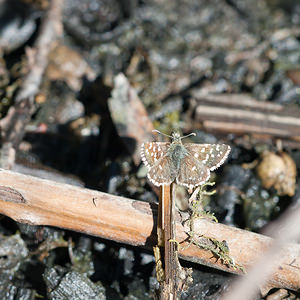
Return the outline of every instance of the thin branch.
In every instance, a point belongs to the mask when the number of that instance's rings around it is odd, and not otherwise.
[[[62,34],[62,28],[61,17],[63,4],[63,0],[52,0],[49,9],[43,22],[40,29],[38,37],[32,49],[27,49],[28,62],[29,66],[29,71],[24,79],[19,91],[16,97],[16,102],[18,103],[26,99],[31,99],[38,93],[44,72],[48,64],[48,57],[50,52],[53,47],[54,43],[58,37]]]
[[[48,11],[43,21],[37,38],[33,47],[26,49],[29,70],[24,79],[15,98],[15,105],[10,108],[5,118],[0,121],[2,144],[8,148],[4,152],[3,145],[1,151],[1,156],[7,156],[7,158],[11,160],[1,167],[11,167],[14,163],[15,155],[7,155],[12,147],[16,149],[23,138],[25,131],[25,126],[27,125],[36,109],[34,99],[39,90],[43,75],[48,63],[48,56],[52,48],[53,43],[62,32],[61,16],[63,3],[63,0],[52,0]]]

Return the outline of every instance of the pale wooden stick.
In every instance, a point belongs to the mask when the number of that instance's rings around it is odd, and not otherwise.
[[[144,202],[112,195],[100,192],[45,180],[0,169],[0,213],[8,216],[19,222],[27,223],[35,225],[49,225],[86,233],[108,239],[133,245],[152,247],[156,242],[156,234],[154,229],[156,225],[156,211],[157,207]],[[271,244],[273,240],[265,236],[201,219],[195,219],[195,234],[208,236],[221,241],[226,240],[230,250],[230,254],[237,264],[247,268],[253,264]],[[298,290],[300,286],[299,272],[300,268],[300,244],[288,244],[282,255],[282,266],[276,270],[272,277],[268,282],[267,289],[274,287]],[[206,265],[233,273],[239,273],[239,271],[230,269],[214,258],[210,252],[200,249],[194,245],[192,245],[181,251],[181,258]],[[181,223],[177,222],[176,227],[177,242],[183,241],[188,237]]]

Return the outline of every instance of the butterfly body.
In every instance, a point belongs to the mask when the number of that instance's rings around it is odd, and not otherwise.
[[[142,144],[141,155],[143,161],[148,168],[148,178],[153,184],[158,186],[170,184],[173,182],[191,188],[203,184],[209,179],[211,171],[219,167],[226,159],[230,151],[230,146],[223,144],[198,144],[190,143],[182,144],[180,135],[177,133],[172,133],[172,143],[162,142],[151,142]]]
[[[167,154],[171,159],[173,165],[176,170],[178,171],[180,167],[181,161],[184,157],[188,155],[188,152],[180,140],[180,143],[177,143],[173,142],[170,146],[168,150]]]

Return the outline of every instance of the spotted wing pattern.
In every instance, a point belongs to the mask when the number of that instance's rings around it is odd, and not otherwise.
[[[178,176],[177,175],[176,180],[177,184],[185,186],[189,188],[192,188],[199,185],[203,184],[207,181],[209,180],[210,175],[210,171],[208,167],[203,164],[203,163],[192,156],[190,155],[186,155],[181,161],[181,163]]]
[[[147,175],[150,181],[156,186],[167,185],[171,184],[175,179],[177,174],[177,170],[174,167],[171,159],[169,155],[165,155],[157,161],[150,169]]]
[[[216,169],[224,163],[228,156],[231,149],[230,146],[223,144],[200,144],[188,143],[183,145],[185,146],[191,156],[202,162],[202,164],[206,166],[211,171],[215,170]]]
[[[178,161],[174,160],[174,155],[178,148],[170,147],[171,143],[161,142],[149,142],[143,144],[141,150],[141,157],[148,169],[148,178],[155,186],[168,185],[175,181],[179,184],[191,188],[205,183],[210,178],[210,171],[214,170],[224,163],[230,151],[230,146],[223,144],[198,144],[190,143],[184,144],[185,149],[181,150],[179,154],[180,164],[179,169],[177,166]]]
[[[149,170],[160,158],[161,158],[167,153],[169,146],[170,148],[170,143],[166,142],[147,142],[142,144],[141,149],[141,156],[142,160]]]

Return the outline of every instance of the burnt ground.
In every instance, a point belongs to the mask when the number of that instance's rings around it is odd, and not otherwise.
[[[170,134],[175,128],[187,135],[191,130],[198,134],[189,141],[200,143],[224,142],[231,145],[232,151],[228,161],[214,174],[218,193],[207,201],[205,209],[214,213],[220,222],[259,233],[270,221],[277,219],[291,204],[299,203],[299,178],[294,171],[300,167],[300,148],[295,138],[300,134],[296,132],[282,138],[271,134],[258,139],[246,131],[238,133],[206,127],[195,111],[195,99],[201,95],[248,95],[264,104],[272,103],[297,112],[300,104],[300,5],[295,1],[186,0],[170,1],[137,1],[65,0],[62,19],[64,31],[48,57],[48,65],[34,102],[34,110],[28,122],[24,122],[24,134],[18,144],[13,170],[32,175],[77,185],[145,201],[157,202],[157,196],[147,180],[144,166],[136,164],[120,133],[120,122],[126,128],[130,123],[123,124],[123,116],[111,113],[109,105],[116,75],[122,72],[136,91],[147,112],[147,116],[160,131]],[[156,286],[154,258],[151,251],[56,228],[19,224],[2,215],[0,222],[0,275],[0,299],[150,299]],[[23,80],[30,68],[27,53],[29,47],[34,47],[49,5],[49,1],[1,1],[0,2],[0,112],[2,120],[14,105]],[[181,295],[181,299],[219,299],[223,291],[227,290],[232,278],[229,274],[183,261],[184,266],[193,267],[193,285]],[[53,247],[53,250],[35,252],[44,243],[53,244],[73,239],[72,261],[67,246]],[[283,147],[278,146],[278,140],[283,138]],[[259,168],[254,163],[266,163]],[[5,145],[5,135],[0,144]],[[291,291],[290,298],[296,297]]]

